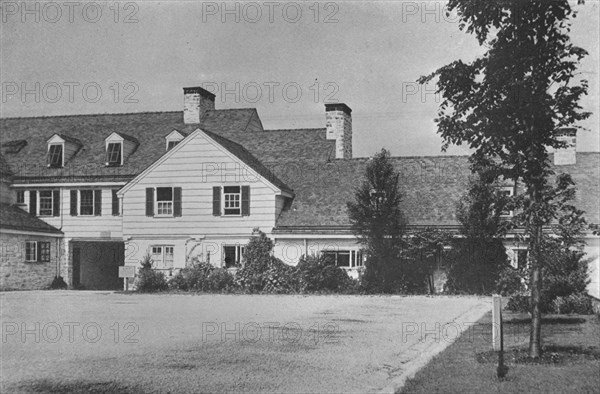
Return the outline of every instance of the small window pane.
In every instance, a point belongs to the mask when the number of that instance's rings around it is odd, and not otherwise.
[[[23,191],[17,191],[17,204],[24,204],[25,202],[25,192]]]
[[[49,262],[50,260],[50,243],[48,242],[38,242],[38,246],[40,249],[40,261],[43,262]]]
[[[62,167],[62,162],[63,158],[62,151],[62,145],[50,145],[48,156],[48,162],[51,167]]]
[[[37,243],[34,241],[27,241],[25,244],[25,260],[30,262],[34,262],[37,261]]]
[[[80,215],[94,215],[94,195],[93,190],[80,190]]]
[[[170,150],[177,145],[180,141],[169,141],[168,144],[167,150]]]
[[[107,162],[112,165],[120,165],[121,163],[121,143],[110,143],[108,144],[107,153]]]
[[[40,202],[39,211],[39,216],[52,216],[53,212],[53,195],[52,191],[40,191],[39,196],[39,204]]]
[[[157,189],[157,201],[172,201],[173,199],[173,189],[170,187],[166,188],[162,187],[158,188]]]

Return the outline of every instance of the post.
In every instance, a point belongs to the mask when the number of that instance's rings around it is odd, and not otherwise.
[[[492,323],[492,343],[494,351],[503,351],[503,340],[502,336],[503,332],[502,321],[502,297],[499,295],[493,295]]]
[[[125,278],[125,291],[128,292],[128,279],[130,278],[126,277]]]

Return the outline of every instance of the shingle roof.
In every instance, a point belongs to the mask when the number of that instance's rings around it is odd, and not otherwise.
[[[222,146],[241,160],[248,166],[256,171],[259,175],[268,180],[280,189],[289,193],[293,193],[291,189],[268,169],[264,165],[264,164],[255,157],[242,146],[226,138],[205,130],[204,133]]]
[[[0,206],[0,229],[6,229],[35,232],[62,234],[62,232],[49,224],[38,218],[29,214],[16,206],[2,203]]]
[[[264,164],[284,158],[295,157],[306,159],[327,159],[336,142],[325,140],[325,132],[310,130],[262,132],[262,125],[255,109],[209,110],[198,125],[187,125],[183,123],[182,112],[167,112],[62,116],[0,119],[0,129],[2,133],[2,141],[21,139],[26,135],[28,143],[21,151],[7,158],[18,182],[42,182],[114,180],[132,179],[165,153],[164,137],[174,129],[189,134],[198,128],[215,133],[241,145]],[[46,166],[47,141],[54,133],[83,141],[84,147],[62,168],[50,168]],[[139,140],[139,146],[121,167],[105,167],[105,138],[114,132]]]
[[[164,137],[174,129],[189,135],[199,127],[268,179],[286,191],[292,189],[295,195],[290,208],[285,210],[277,220],[277,230],[314,226],[342,228],[349,226],[345,204],[352,199],[355,187],[360,184],[368,159],[334,160],[335,141],[326,139],[326,129],[264,130],[255,109],[209,110],[198,125],[184,125],[182,112],[169,112],[0,119],[2,141],[18,140],[26,136],[28,143],[20,152],[5,156],[18,182],[33,182],[129,181],[166,153]],[[470,173],[467,156],[393,157],[394,164],[401,174],[406,216],[409,224],[420,225],[456,226],[455,205],[463,194]],[[561,166],[561,170],[571,173],[577,184],[577,205],[586,211],[589,222],[600,223],[600,214],[598,210],[600,153],[578,153],[576,166]],[[46,142],[55,132],[84,142],[84,146],[61,170],[46,167]],[[138,140],[141,144],[122,167],[105,167],[105,138],[113,132],[123,133]]]
[[[362,182],[367,164],[369,159],[362,158],[349,160],[335,160],[329,163],[311,161],[282,161],[273,167],[273,172],[294,189],[295,197],[289,209],[284,211],[277,220],[276,231],[283,232],[300,229],[335,227],[339,229],[348,228],[350,224],[347,213],[346,203],[353,200],[355,190]],[[393,165],[400,174],[400,189],[404,196],[402,203],[405,218],[409,226],[447,226],[454,227],[458,225],[455,214],[456,204],[465,192],[470,174],[468,156],[433,156],[431,157],[392,157]],[[576,165],[555,167],[555,173],[566,172],[571,174],[577,185],[575,206],[586,211],[586,217],[589,222],[600,223],[600,207],[598,199],[600,192],[600,153],[579,152]]]
[[[7,161],[5,160],[4,155],[3,156],[1,152],[0,154],[0,176],[10,176],[14,175]]]

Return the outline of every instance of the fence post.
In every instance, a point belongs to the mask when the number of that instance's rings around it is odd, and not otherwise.
[[[493,295],[492,324],[492,343],[494,351],[499,351],[503,350],[503,342],[502,305],[502,297],[499,295]]]

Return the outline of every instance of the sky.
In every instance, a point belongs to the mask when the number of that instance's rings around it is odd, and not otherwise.
[[[183,87],[201,86],[216,93],[216,109],[256,107],[266,129],[325,127],[325,102],[344,102],[353,110],[353,148],[355,157],[369,156],[385,146],[395,156],[462,154],[469,153],[465,147],[450,147],[447,152],[441,152],[442,140],[436,133],[435,119],[440,99],[432,92],[434,86],[419,87],[415,80],[457,59],[470,60],[484,52],[473,36],[460,31],[456,19],[445,15],[444,2],[424,1],[253,2],[147,1],[125,2],[17,2],[1,0],[0,43],[1,117],[9,117],[183,110]],[[572,41],[590,52],[580,66],[581,75],[589,80],[589,95],[580,102],[584,109],[594,113],[591,118],[580,124],[590,131],[579,131],[577,149],[581,151],[600,151],[599,122],[599,0],[588,0],[585,5],[574,5],[579,13],[572,26]]]

